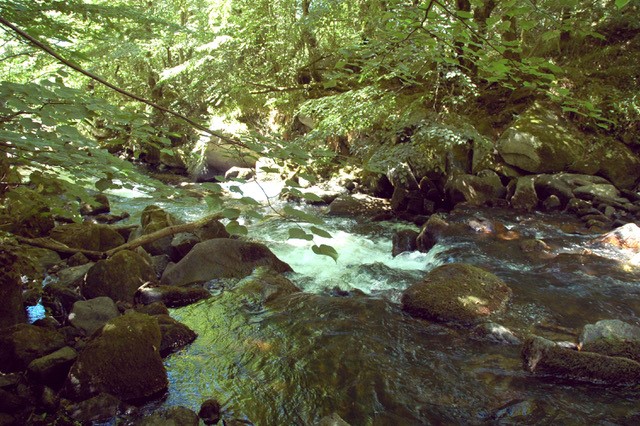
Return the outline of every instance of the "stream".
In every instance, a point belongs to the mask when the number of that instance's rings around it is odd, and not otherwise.
[[[304,292],[277,301],[267,309],[248,305],[224,290],[224,282],[208,283],[215,297],[186,307],[170,310],[173,317],[191,327],[199,336],[194,343],[165,359],[170,385],[166,399],[147,406],[147,410],[182,405],[197,411],[203,400],[214,397],[223,404],[223,418],[243,419],[256,425],[310,425],[335,412],[351,425],[499,424],[639,424],[639,390],[534,376],[522,369],[519,346],[501,344],[490,339],[476,337],[473,331],[413,318],[402,311],[399,302],[403,290],[442,263],[463,262],[479,266],[499,276],[514,290],[508,311],[493,320],[513,331],[520,339],[531,333],[560,341],[575,341],[583,326],[604,319],[619,319],[636,325],[640,316],[640,270],[637,259],[621,251],[585,250],[594,235],[582,233],[578,220],[561,214],[521,214],[493,209],[466,209],[453,211],[446,220],[459,225],[459,232],[442,239],[428,253],[410,252],[391,257],[391,238],[398,229],[418,229],[410,224],[323,216],[332,239],[315,238],[315,243],[331,244],[340,254],[338,262],[310,251],[311,242],[287,239],[289,224],[277,219],[250,225],[250,236],[265,243],[279,258],[291,265],[295,272],[287,276]],[[188,221],[206,215],[205,203],[184,200],[155,203]],[[520,247],[522,240],[536,238],[548,243],[550,256],[524,252]],[[133,211],[158,200],[130,198],[120,205]],[[500,223],[510,233],[508,238],[477,228],[479,223],[491,228]],[[304,207],[309,213],[323,215],[321,207]]]

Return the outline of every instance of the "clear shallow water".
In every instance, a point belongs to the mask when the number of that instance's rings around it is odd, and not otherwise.
[[[256,308],[227,290],[207,301],[171,311],[173,316],[193,328],[200,336],[193,344],[166,359],[171,386],[162,406],[183,405],[196,410],[204,399],[215,397],[223,403],[226,418],[243,418],[258,425],[311,424],[334,411],[353,425],[488,424],[637,424],[640,390],[614,388],[533,376],[522,370],[518,347],[504,346],[474,338],[471,332],[411,318],[397,305],[402,291],[437,265],[452,262],[465,262],[480,266],[502,277],[515,292],[508,311],[495,320],[521,336],[533,333],[560,340],[573,340],[585,324],[612,317],[637,324],[640,313],[640,272],[627,253],[594,249],[587,243],[593,236],[581,234],[571,218],[563,216],[531,215],[486,210],[457,212],[448,219],[457,226],[428,253],[408,253],[391,258],[391,238],[395,229],[411,226],[327,217],[324,228],[334,236],[330,241],[318,238],[313,242],[331,244],[341,254],[338,261],[311,253],[309,241],[287,240],[288,224],[275,220],[250,226],[250,236],[265,242],[281,259],[291,264],[296,272],[288,276],[305,292],[282,300],[268,308]],[[184,200],[163,200],[162,206],[188,220],[206,215],[206,203]],[[514,232],[507,240],[494,231],[488,234],[474,231],[467,223],[480,218],[498,229],[497,223]],[[520,243],[529,238],[543,239],[551,248],[551,255],[522,252]],[[349,292],[347,296],[336,297],[335,287]]]

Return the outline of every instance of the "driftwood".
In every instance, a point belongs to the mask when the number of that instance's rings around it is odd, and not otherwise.
[[[35,239],[18,236],[14,236],[18,242],[55,251],[62,254],[72,254],[81,253],[91,260],[98,260],[107,258],[120,251],[125,250],[131,250],[159,239],[168,236],[183,232],[190,232],[198,229],[212,222],[223,218],[223,214],[216,214],[204,218],[198,221],[190,223],[171,226],[164,228],[150,234],[144,235],[137,239],[104,252],[71,247],[50,238],[39,238]]]

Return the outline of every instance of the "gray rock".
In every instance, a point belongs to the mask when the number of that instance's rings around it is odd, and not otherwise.
[[[197,244],[182,260],[172,267],[167,267],[160,282],[165,285],[183,286],[191,283],[204,282],[217,278],[241,278],[247,276],[258,266],[268,266],[278,272],[288,272],[292,270],[290,266],[280,260],[263,244],[232,239],[221,238],[205,241]]]
[[[590,185],[580,186],[574,189],[573,193],[575,197],[587,200],[592,200],[597,197],[602,197],[614,199],[619,197],[620,193],[618,189],[614,186],[610,184],[592,184]]]
[[[53,229],[50,234],[50,237],[71,247],[97,251],[105,251],[119,246],[125,243],[124,238],[116,231],[107,225],[95,224],[87,222],[82,223],[62,224]]]
[[[54,330],[49,329],[27,324],[18,324],[4,329],[2,334],[0,334],[0,372],[13,372],[23,370],[28,366],[31,361],[53,352],[65,346],[65,339],[61,334]]]
[[[390,207],[389,202],[385,200],[361,194],[356,194],[352,195],[344,195],[337,198],[329,205],[328,214],[334,216],[358,217],[361,216],[375,216],[389,211]]]
[[[195,332],[185,325],[175,320],[167,314],[163,315],[156,315],[153,317],[157,320],[161,333],[160,356],[165,357],[189,344],[195,340],[197,336]]]
[[[421,230],[416,240],[417,249],[422,252],[427,252],[436,244],[438,240],[450,225],[438,214],[430,216],[430,217]]]
[[[413,251],[417,250],[417,238],[419,233],[413,230],[401,230],[396,232],[395,232],[392,238],[392,256],[394,257],[401,253]]]
[[[486,204],[489,200],[502,199],[506,195],[506,191],[499,178],[495,173],[482,176],[477,176],[465,174],[455,176],[449,180],[445,186],[445,191],[449,200],[453,204],[464,202],[474,206],[480,206]]]
[[[502,344],[511,345],[520,345],[522,342],[511,330],[499,324],[490,322],[478,325],[474,330],[475,335],[481,338]]]
[[[177,262],[183,258],[200,240],[197,236],[191,233],[179,233],[174,236],[171,242],[172,254],[171,259],[175,262]]]
[[[104,296],[82,301],[78,301],[74,303],[72,310],[69,316],[69,321],[73,326],[82,330],[88,335],[92,334],[103,326],[110,320],[120,315],[115,303],[111,298]]]
[[[66,287],[79,287],[82,283],[86,274],[91,268],[95,263],[91,262],[82,265],[66,268],[59,271],[55,274],[58,278],[58,283],[56,284]]]
[[[66,410],[71,418],[77,421],[84,423],[104,422],[113,419],[117,414],[121,401],[116,397],[107,393],[101,393],[93,397],[77,403],[69,403],[63,404],[68,407]]]

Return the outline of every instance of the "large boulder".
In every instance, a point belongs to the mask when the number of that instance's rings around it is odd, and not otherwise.
[[[465,202],[474,206],[481,206],[492,200],[504,198],[506,191],[499,178],[495,172],[485,171],[482,176],[477,176],[466,174],[457,175],[451,178],[445,186],[445,191],[450,202],[454,205],[458,203]]]
[[[427,252],[436,244],[439,239],[450,226],[441,216],[436,214],[429,217],[429,218],[421,230],[416,240],[417,249],[422,252]]]
[[[549,340],[536,336],[532,336],[525,341],[522,351],[523,368],[531,372],[571,378],[578,380],[616,385],[638,385],[640,381],[640,363],[625,358],[608,356],[591,352],[573,350],[561,346]]]
[[[105,325],[110,320],[120,315],[119,312],[113,300],[109,297],[103,296],[84,301],[79,301],[75,302],[69,316],[69,322],[75,327],[84,331],[86,335],[90,335]]]
[[[0,336],[0,372],[11,372],[23,370],[34,360],[57,350],[65,346],[65,339],[61,334],[54,330],[49,329],[28,324],[18,324],[4,329]]]
[[[79,223],[63,224],[56,227],[50,232],[50,237],[65,244],[70,247],[96,251],[106,251],[119,246],[125,243],[124,238],[115,230],[107,225],[96,224],[88,222]]]
[[[419,235],[419,233],[413,230],[406,229],[395,232],[392,238],[392,256],[394,257],[401,253],[405,252],[409,252],[417,250],[417,238]]]
[[[214,180],[218,176],[224,176],[227,171],[233,167],[248,168],[254,168],[256,164],[256,158],[255,153],[246,149],[240,149],[236,146],[225,144],[218,138],[214,137],[208,142],[204,151],[203,162],[191,168],[191,175],[197,181],[207,181]]]
[[[125,401],[145,400],[167,389],[168,384],[167,375],[159,351],[161,343],[161,332],[158,323],[153,317],[143,314],[132,312],[109,321],[87,344],[71,368],[65,386],[66,392],[72,399],[83,400],[101,392],[109,393]]]
[[[607,140],[602,154],[599,158],[600,169],[599,173],[610,181],[619,188],[624,189],[632,189],[640,178],[640,158],[628,147],[622,143],[615,140]]]
[[[0,250],[0,268],[4,271],[0,275],[0,300],[2,300],[2,304],[0,304],[0,329],[20,323],[26,322],[26,313],[23,306],[22,293],[22,283],[21,278],[14,267],[17,257],[9,251]]]
[[[165,313],[153,316],[157,320],[161,333],[160,356],[165,357],[174,352],[189,344],[195,340],[197,336],[195,332],[185,325],[177,321]]]
[[[72,365],[75,361],[78,355],[75,349],[66,346],[52,353],[34,360],[28,365],[27,373],[30,380],[56,388],[62,385]]]
[[[167,267],[160,282],[165,285],[183,286],[191,283],[208,281],[217,278],[241,278],[247,276],[258,266],[267,266],[280,273],[292,271],[291,266],[279,260],[264,244],[224,238],[219,238],[198,243],[183,259],[172,267]]]
[[[424,280],[414,284],[404,291],[402,297],[402,308],[412,315],[432,320],[465,324],[471,324],[484,320],[491,315],[504,309],[512,293],[511,289],[499,278],[493,274],[477,267],[465,264],[455,263],[440,266],[429,272]]]
[[[156,283],[157,281],[156,275],[153,269],[141,255],[135,252],[127,250],[123,250],[115,254],[108,259],[97,262],[88,272],[84,283],[81,288],[81,294],[88,299],[104,296],[109,297],[115,301],[121,301],[133,303],[136,292],[140,286],[147,282]]]
[[[599,165],[595,158],[590,158],[589,152],[592,148],[592,144],[584,138],[580,137],[578,132],[562,119],[557,113],[541,105],[537,104],[520,116],[501,136],[497,142],[497,150],[507,164],[514,166],[531,173],[555,173],[567,170],[582,173],[594,173],[598,171]]]
[[[341,195],[329,204],[328,214],[334,216],[345,216],[349,217],[368,216],[375,216],[389,211],[390,206],[388,201],[363,194],[355,194],[351,195]]]
[[[626,323],[622,321],[614,319],[615,320],[602,320],[595,323],[586,325],[580,337],[580,350],[585,351],[599,353],[604,355],[628,358],[640,363],[640,327]]]

